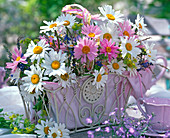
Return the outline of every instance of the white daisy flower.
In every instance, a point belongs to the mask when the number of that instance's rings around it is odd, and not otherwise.
[[[60,124],[55,123],[53,128],[50,128],[49,134],[49,138],[70,138],[69,133],[70,131],[69,130],[65,128],[65,125],[60,123]]]
[[[146,59],[150,62],[154,62],[156,60],[157,50],[155,49],[153,49],[155,45],[154,43],[151,43],[150,47],[148,43],[143,44],[145,45],[147,56],[146,54]]]
[[[143,34],[148,32],[147,28],[145,27],[148,26],[144,23],[144,19],[145,18],[141,17],[140,16],[138,13],[136,20],[135,21],[134,28],[138,30],[137,34],[139,35],[143,35]]]
[[[40,26],[40,30],[41,28],[40,33],[44,33],[42,32],[46,33],[48,31],[54,32],[56,29],[56,31],[60,28],[61,24],[62,26],[64,22],[59,22],[56,20],[57,21],[52,21],[48,22],[44,20],[43,22],[48,26]]]
[[[104,24],[100,26],[102,33],[101,31],[100,40],[101,40],[105,38],[108,39],[109,42],[111,38],[112,42],[119,42],[119,38],[118,40],[119,34],[118,29],[116,25],[109,23],[106,24]]]
[[[110,63],[109,61],[109,65],[106,66],[109,68],[110,72],[115,72],[119,74],[123,74],[121,73],[126,70],[125,69],[124,67],[125,65],[122,60],[118,62],[117,59],[112,60]]]
[[[42,71],[41,68],[37,65],[36,67],[33,65],[30,66],[31,70],[32,71],[26,70],[24,72],[25,75],[26,73],[27,77],[23,77],[22,79],[24,82],[23,86],[25,87],[24,91],[25,90],[29,92],[33,92],[34,88],[36,93],[38,93],[39,90],[43,91],[42,90],[42,85],[44,85],[44,83],[42,81],[43,77],[42,76],[44,72],[44,68]]]
[[[52,121],[52,117],[49,121],[47,120],[45,121],[41,120],[41,124],[37,124],[36,127],[38,130],[35,131],[36,133],[40,135],[41,138],[45,138],[46,135],[49,135],[50,129],[50,128],[54,126],[54,121]]]
[[[132,38],[131,36],[128,40],[128,37],[124,38],[125,37],[121,37],[121,43],[120,50],[121,48],[122,52],[121,51],[123,59],[126,55],[128,52],[131,56],[132,59],[133,57],[136,58],[139,53],[140,55],[141,50],[137,47],[135,47],[139,45],[139,44],[136,38],[135,37],[134,35]]]
[[[64,61],[66,60],[66,53],[62,54],[62,50],[61,50],[57,53],[56,51],[52,50],[49,52],[49,56],[47,55],[45,55],[45,56],[44,60],[45,59],[41,65],[43,67],[47,70],[45,70],[45,75],[54,76],[64,74],[66,73],[65,69],[65,65]]]
[[[36,44],[35,45],[33,41],[32,40],[28,47],[27,51],[25,55],[25,56],[29,57],[30,56],[32,57],[30,58],[32,62],[33,62],[36,58],[39,64],[40,59],[45,57],[43,56],[48,52],[46,51],[51,49],[50,47],[49,49],[49,44],[46,44],[46,40],[44,39],[41,40]]]
[[[101,17],[102,20],[106,20],[112,23],[114,23],[118,25],[118,23],[123,22],[124,21],[123,17],[124,15],[119,12],[121,11],[114,11],[114,8],[113,10],[111,5],[106,5],[102,7],[98,7],[98,8],[103,15],[105,17]]]
[[[60,22],[64,22],[63,25],[64,26],[68,27],[69,28],[70,28],[74,25],[76,16],[75,16],[68,14],[64,15],[66,14],[62,14],[62,15],[58,17],[57,21]]]
[[[76,83],[76,74],[74,73],[72,73],[71,67],[67,67],[65,68],[66,72],[65,74],[61,74],[60,76],[60,80],[62,85],[62,87],[67,88],[65,87],[70,87],[72,83]]]
[[[20,92],[23,97],[24,97],[25,101],[30,102],[34,102],[35,97],[37,100],[39,95],[40,95],[40,91],[36,92],[35,93],[35,89],[31,92],[25,91],[25,86],[21,85],[20,88]]]
[[[96,85],[96,87],[98,90],[101,86],[104,87],[106,82],[108,78],[108,75],[102,75],[106,72],[105,71],[103,67],[101,67],[100,71],[94,70],[93,76],[94,75],[95,76],[94,81],[92,84],[92,85]]]

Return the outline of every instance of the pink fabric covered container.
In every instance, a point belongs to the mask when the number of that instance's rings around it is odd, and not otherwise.
[[[103,121],[107,119],[110,112],[111,112],[116,108],[120,109],[120,108],[125,106],[127,102],[130,95],[132,89],[128,80],[127,77],[120,76],[113,74],[109,74],[108,81],[107,79],[106,87],[98,90],[96,88],[92,83],[94,79],[95,78],[89,77],[78,78],[78,80],[79,84],[75,84],[73,87],[67,88],[62,88],[55,83],[50,82],[46,82],[46,85],[44,85],[48,95],[52,109],[51,116],[53,112],[54,117],[57,122],[65,123],[67,128],[69,129],[73,129],[77,130],[78,128],[87,127],[91,127],[103,122]],[[88,117],[92,118],[93,122],[91,125],[87,124],[86,122],[86,118],[90,118]]]
[[[77,130],[78,128],[85,127],[91,127],[101,123],[108,118],[109,113],[113,111],[116,108],[121,109],[119,108],[124,107],[127,103],[129,96],[132,95],[137,98],[143,97],[144,93],[155,83],[157,79],[152,82],[152,77],[153,73],[148,69],[144,71],[140,71],[138,75],[131,77],[130,76],[129,72],[124,72],[124,75],[109,74],[108,81],[107,79],[106,87],[98,90],[92,84],[94,78],[90,77],[81,77],[77,78],[79,83],[69,88],[63,88],[56,83],[50,82],[46,82],[46,85],[44,85],[51,103],[52,110],[51,114],[54,119],[58,122],[65,123],[68,129],[73,129]],[[94,122],[90,125],[86,123],[86,118],[88,118],[91,117]],[[163,73],[160,74],[163,75]]]

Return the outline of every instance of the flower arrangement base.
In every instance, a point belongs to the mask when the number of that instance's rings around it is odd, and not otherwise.
[[[58,85],[57,83],[47,82],[44,86],[48,96],[50,103],[52,109],[50,115],[54,118],[57,123],[65,123],[66,127],[71,130],[77,131],[81,129],[81,130],[85,130],[93,127],[101,123],[109,117],[109,113],[113,111],[116,108],[120,109],[121,107],[125,107],[125,104],[126,105],[132,89],[128,82],[127,77],[119,75],[114,74],[110,74],[109,73],[107,82],[105,86],[99,89],[96,89],[96,86],[92,85],[92,83],[94,79],[93,77],[81,77],[77,78],[78,82],[70,87],[71,88],[64,88]],[[86,123],[86,118],[90,118],[92,119],[92,123],[90,125]]]

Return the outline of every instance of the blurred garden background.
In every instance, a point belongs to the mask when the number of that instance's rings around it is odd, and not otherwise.
[[[165,19],[170,20],[170,4],[169,0],[103,0],[48,0],[0,0],[0,66],[7,66],[5,64],[8,60],[7,54],[3,46],[7,46],[12,52],[13,47],[17,45],[17,40],[19,37],[28,38],[26,37],[33,38],[38,38],[39,34],[39,27],[43,24],[42,20],[48,20],[46,21],[55,20],[61,13],[62,7],[66,5],[75,3],[80,4],[86,8],[92,13],[99,13],[98,7],[107,4],[109,4],[113,6],[115,10],[121,10],[121,12],[125,14],[125,16],[131,15],[135,15],[138,13],[145,16],[150,16],[152,17]],[[166,37],[168,40],[168,34],[162,37]],[[161,29],[162,28],[156,28]]]

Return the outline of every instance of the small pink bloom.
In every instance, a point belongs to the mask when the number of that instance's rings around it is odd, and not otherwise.
[[[116,58],[117,57],[117,53],[118,53],[120,52],[116,50],[120,48],[117,46],[115,46],[115,42],[111,43],[111,39],[109,42],[107,39],[104,39],[101,41],[100,42],[102,49],[100,51],[101,54],[105,54],[105,56],[109,55],[108,56],[110,62],[112,58]]]
[[[97,127],[99,128],[95,129],[96,132],[99,132],[101,129],[101,127]]]
[[[135,132],[134,128],[130,127],[129,130],[129,132],[133,134]]]
[[[96,42],[93,40],[91,40],[85,37],[84,36],[82,40],[81,37],[78,42],[77,43],[77,44],[74,48],[74,53],[75,51],[74,55],[76,59],[80,59],[81,57],[81,63],[86,62],[86,58],[87,58],[91,61],[95,59],[96,56],[97,58],[98,53],[97,55],[98,48],[97,50],[98,46],[97,47]]]
[[[82,34],[85,34],[88,38],[92,38],[95,39],[99,37],[101,32],[100,27],[92,25],[88,25],[88,23],[86,27],[85,24],[82,28]]]
[[[135,33],[134,29],[131,29],[131,25],[129,21],[127,20],[122,23],[119,23],[120,27],[118,30],[120,32],[119,35],[120,36],[128,36],[128,38],[129,38],[135,34]],[[137,37],[137,36],[136,35],[136,37]]]
[[[110,128],[109,127],[105,127],[105,132],[109,133],[110,132]]]
[[[64,43],[60,44],[60,50],[58,46],[58,42],[56,40],[55,42],[55,46],[56,46],[55,50],[57,51],[59,49],[59,50],[66,51],[66,45]]]
[[[20,47],[20,51],[16,46],[14,49],[15,53],[12,54],[13,62],[14,63],[6,63],[7,66],[5,67],[8,68],[12,69],[11,73],[14,73],[16,70],[19,63],[27,64],[26,58],[22,53],[22,47]]]
[[[90,118],[86,118],[86,122],[89,124],[91,124],[92,123],[92,119]]]
[[[135,47],[141,48],[145,48],[145,46],[143,45],[139,45]]]
[[[110,114],[109,112],[109,116],[111,116],[115,115],[115,112],[111,112]]]
[[[105,120],[103,124],[108,124],[110,122],[107,120]]]

